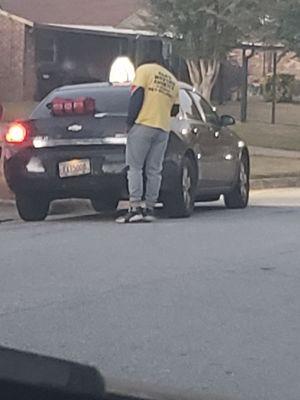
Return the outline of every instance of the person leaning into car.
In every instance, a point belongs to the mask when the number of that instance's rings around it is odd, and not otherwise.
[[[128,169],[128,181],[130,200],[130,206],[127,214],[117,219],[117,223],[128,223],[145,221],[150,222],[154,220],[154,208],[159,195],[162,177],[162,170],[164,157],[167,147],[170,129],[171,117],[177,115],[179,111],[179,85],[173,74],[163,66],[162,56],[152,56],[147,57],[136,71],[136,75],[132,85],[128,117],[128,136],[126,150],[126,162]],[[146,180],[145,201],[146,208],[143,208],[143,202],[144,184],[143,173],[144,167]]]

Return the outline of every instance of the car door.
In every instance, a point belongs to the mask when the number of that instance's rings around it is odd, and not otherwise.
[[[222,127],[220,123],[220,119],[209,103],[199,95],[200,99],[200,106],[202,110],[200,112],[205,120],[210,134],[209,144],[211,157],[211,161],[213,162],[212,170],[214,186],[221,187],[226,187],[231,185],[234,180],[236,171],[236,167],[238,159],[238,154],[233,135],[228,128]]]
[[[216,147],[218,143],[214,134],[215,130],[211,127],[214,125],[207,123],[207,116],[204,111],[201,104],[202,102],[202,97],[196,92],[192,90],[188,92],[194,101],[198,109],[201,116],[202,121],[204,121],[201,133],[198,137],[199,144],[201,149],[201,160],[202,164],[201,166],[202,170],[206,177],[207,186],[210,188],[217,187],[220,185],[220,175],[219,171],[220,165],[220,154],[217,152],[221,150]]]
[[[210,187],[211,185],[210,179],[211,175],[209,165],[209,155],[207,146],[207,142],[209,138],[209,133],[208,128],[203,119],[193,99],[185,89],[180,89],[180,113],[178,116],[178,133],[189,146],[192,147],[196,156],[198,169],[198,188]]]

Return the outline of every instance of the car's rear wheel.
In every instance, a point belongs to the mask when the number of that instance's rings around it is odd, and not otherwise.
[[[224,195],[225,204],[227,208],[232,209],[242,209],[247,207],[249,201],[250,181],[249,183],[250,170],[248,158],[245,156],[243,156],[240,163],[239,169],[239,173],[237,182],[233,190],[229,193]]]
[[[192,161],[189,157],[184,157],[181,167],[179,176],[174,186],[174,190],[169,194],[166,197],[163,202],[165,210],[169,217],[174,218],[185,218],[190,217],[193,212],[194,208],[195,199],[196,179],[196,173],[194,165]]]
[[[91,201],[93,207],[96,212],[111,212],[116,210],[118,206],[119,201],[120,200],[115,197],[103,197],[99,198],[92,198]]]
[[[42,196],[35,195],[21,194],[16,194],[16,204],[18,212],[20,216],[23,220],[28,222],[41,221],[45,220],[49,212],[50,200]]]

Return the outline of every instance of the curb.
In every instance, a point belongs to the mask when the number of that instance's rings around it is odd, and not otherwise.
[[[276,158],[277,158],[300,159],[300,151],[285,150],[279,149],[267,148],[263,147],[249,146],[250,155],[252,156],[256,156]]]
[[[250,186],[252,190],[272,189],[279,188],[291,188],[300,187],[300,176],[296,176],[292,177],[281,177],[263,178],[251,179],[250,182]]]

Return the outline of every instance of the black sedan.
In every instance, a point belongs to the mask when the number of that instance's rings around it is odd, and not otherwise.
[[[4,168],[6,179],[11,190],[15,193],[17,207],[21,218],[27,221],[38,221],[46,218],[51,200],[66,198],[90,198],[95,210],[101,212],[115,209],[120,199],[128,199],[125,158],[126,136],[126,117],[130,95],[130,87],[126,86],[96,83],[63,87],[55,90],[44,99],[33,112],[29,120],[14,122],[5,134],[4,157]],[[181,83],[180,98],[180,111],[177,117],[172,119],[172,130],[164,163],[162,188],[160,199],[170,217],[187,217],[192,214],[195,202],[208,201],[217,201],[223,194],[227,208],[244,208],[248,205],[250,164],[248,150],[245,144],[228,126],[235,123],[234,118],[227,116],[219,117],[212,107],[189,85]]]

